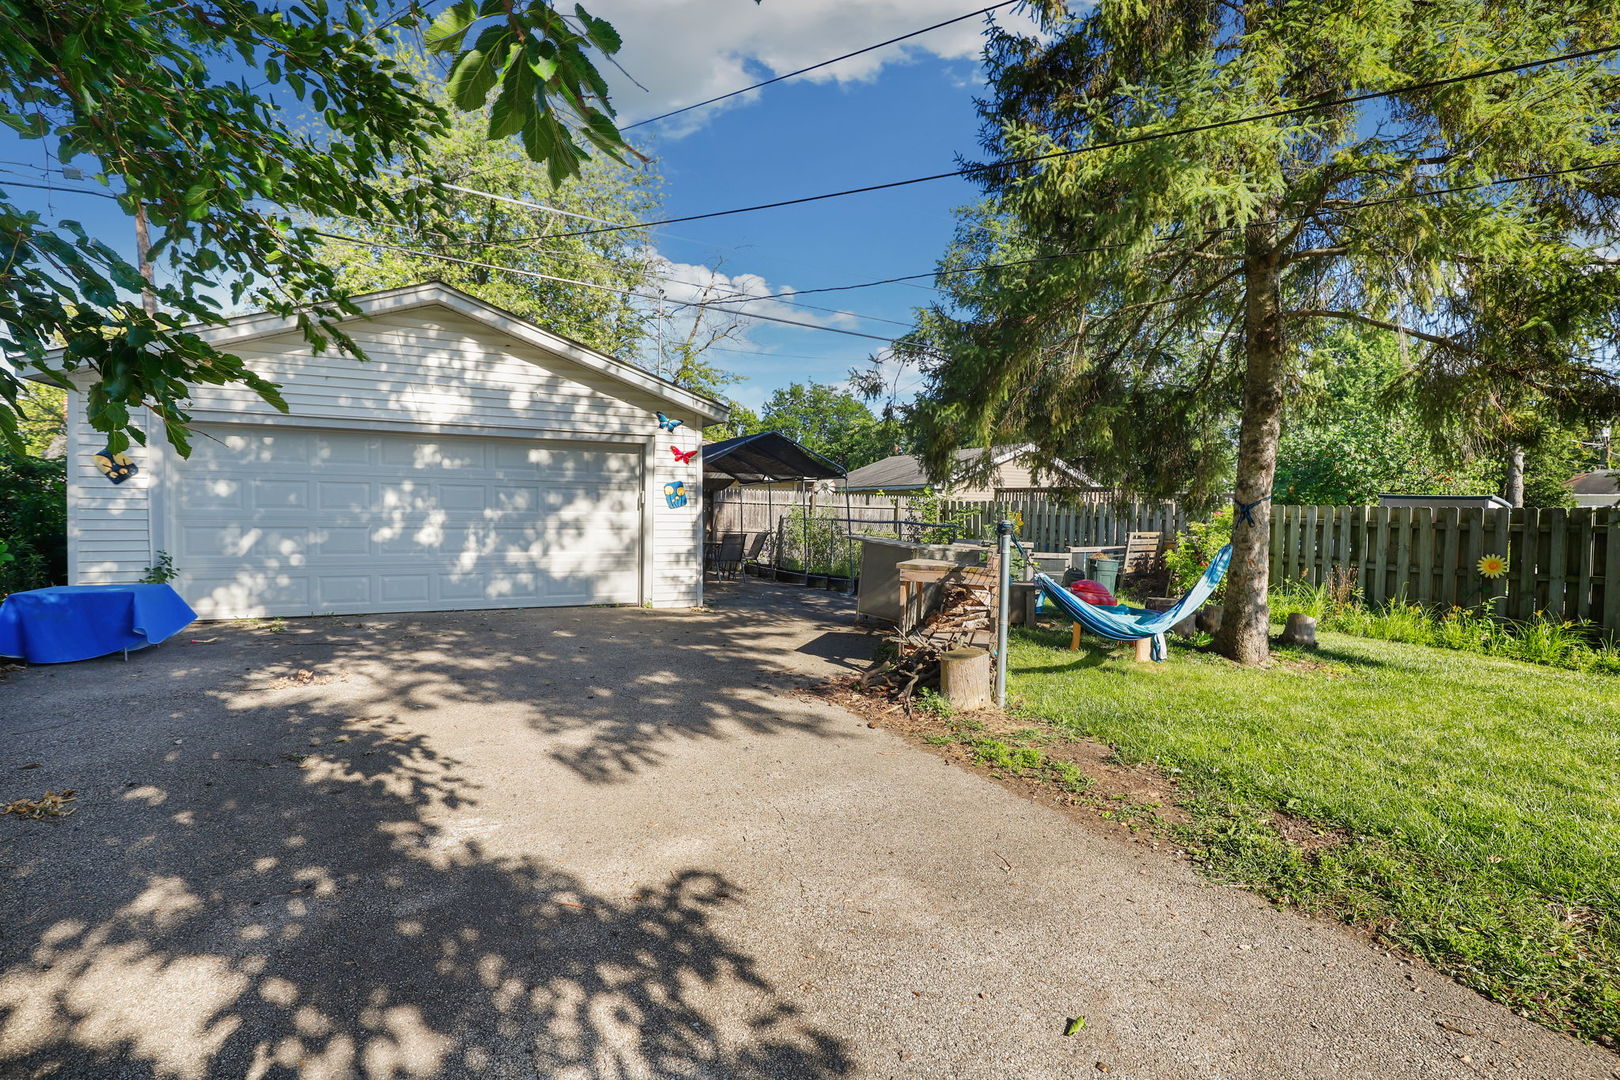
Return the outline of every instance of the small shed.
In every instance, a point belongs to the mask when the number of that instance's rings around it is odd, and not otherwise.
[[[1507,500],[1495,495],[1431,495],[1379,494],[1379,507],[1425,507],[1435,509],[1442,509],[1447,507],[1497,509],[1512,508]]]

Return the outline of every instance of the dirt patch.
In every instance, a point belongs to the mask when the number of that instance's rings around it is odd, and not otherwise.
[[[1340,829],[1330,829],[1297,817],[1273,810],[1271,814],[1272,823],[1281,837],[1292,845],[1308,853],[1341,845],[1350,839],[1350,833]]]
[[[346,675],[318,674],[310,669],[298,669],[290,674],[277,676],[252,689],[261,690],[326,685],[331,683],[348,681]]]
[[[991,709],[957,713],[947,717],[915,706],[910,710],[879,695],[860,693],[854,677],[843,677],[797,691],[798,696],[834,703],[866,720],[869,727],[889,729],[948,761],[1008,786],[1025,797],[1056,808],[1110,834],[1156,847],[1170,845],[1169,829],[1191,819],[1179,805],[1174,782],[1148,764],[1127,765],[1119,761],[1109,746],[1091,739],[1076,737]],[[975,741],[992,739],[1012,747],[1037,748],[1045,761],[1073,767],[1085,780],[1084,790],[1074,791],[1051,779],[1050,770],[1036,775],[987,763],[983,754],[975,752]]]

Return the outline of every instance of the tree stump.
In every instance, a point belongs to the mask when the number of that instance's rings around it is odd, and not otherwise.
[[[1151,650],[1152,638],[1141,638],[1133,640],[1133,660],[1138,663],[1147,663],[1152,662]]]
[[[1289,615],[1280,639],[1283,644],[1313,648],[1317,647],[1316,630],[1316,618],[1296,612]]]
[[[1195,624],[1198,630],[1205,633],[1214,634],[1220,631],[1223,620],[1223,609],[1219,607],[1206,607],[1197,612],[1195,616]]]
[[[961,648],[941,654],[940,683],[942,695],[956,708],[966,710],[982,708],[991,703],[991,659],[989,651],[973,648]]]

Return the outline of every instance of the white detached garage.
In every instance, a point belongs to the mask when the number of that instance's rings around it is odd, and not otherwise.
[[[103,444],[70,394],[69,571],[73,584],[130,582],[167,551],[179,573],[175,587],[204,619],[597,604],[697,605],[702,600],[701,465],[670,453],[697,449],[703,424],[725,419],[725,408],[437,282],[356,298],[364,316],[344,325],[370,360],[313,353],[290,319],[244,315],[207,334],[281,387],[290,411],[283,415],[244,387],[200,387],[193,398],[196,436],[188,460],[163,445],[129,451],[140,471],[120,485],[112,485],[92,460]],[[670,507],[665,485],[684,481],[686,504]],[[672,432],[659,427],[658,412],[683,422]]]

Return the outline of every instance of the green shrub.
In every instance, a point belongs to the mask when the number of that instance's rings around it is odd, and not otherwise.
[[[0,563],[0,596],[64,582],[66,578],[66,521],[65,462],[59,459],[18,457],[0,448],[0,536],[11,558]]]
[[[1441,613],[1399,598],[1373,608],[1353,600],[1346,602],[1329,587],[1302,581],[1283,581],[1271,590],[1271,614],[1274,621],[1283,621],[1295,611],[1317,619],[1319,628],[1366,638],[1458,650],[1595,673],[1620,674],[1620,642],[1603,640],[1597,625],[1557,619],[1542,613],[1527,623],[1510,623],[1492,615],[1488,606],[1457,608]]]
[[[172,557],[167,551],[159,550],[156,554],[155,565],[148,567],[138,581],[143,584],[167,584],[179,576],[179,572],[174,566]]]
[[[1190,522],[1177,536],[1174,547],[1165,554],[1165,562],[1170,574],[1171,592],[1178,595],[1191,589],[1199,580],[1220,549],[1232,540],[1234,508],[1228,506],[1213,514],[1206,522]],[[1224,580],[1211,599],[1218,603],[1224,596]]]
[[[857,543],[851,540],[841,512],[820,511],[812,515],[805,506],[791,508],[783,523],[781,538],[783,550],[779,553],[777,564],[786,569],[806,571],[810,573],[853,577],[858,574],[859,549]]]

